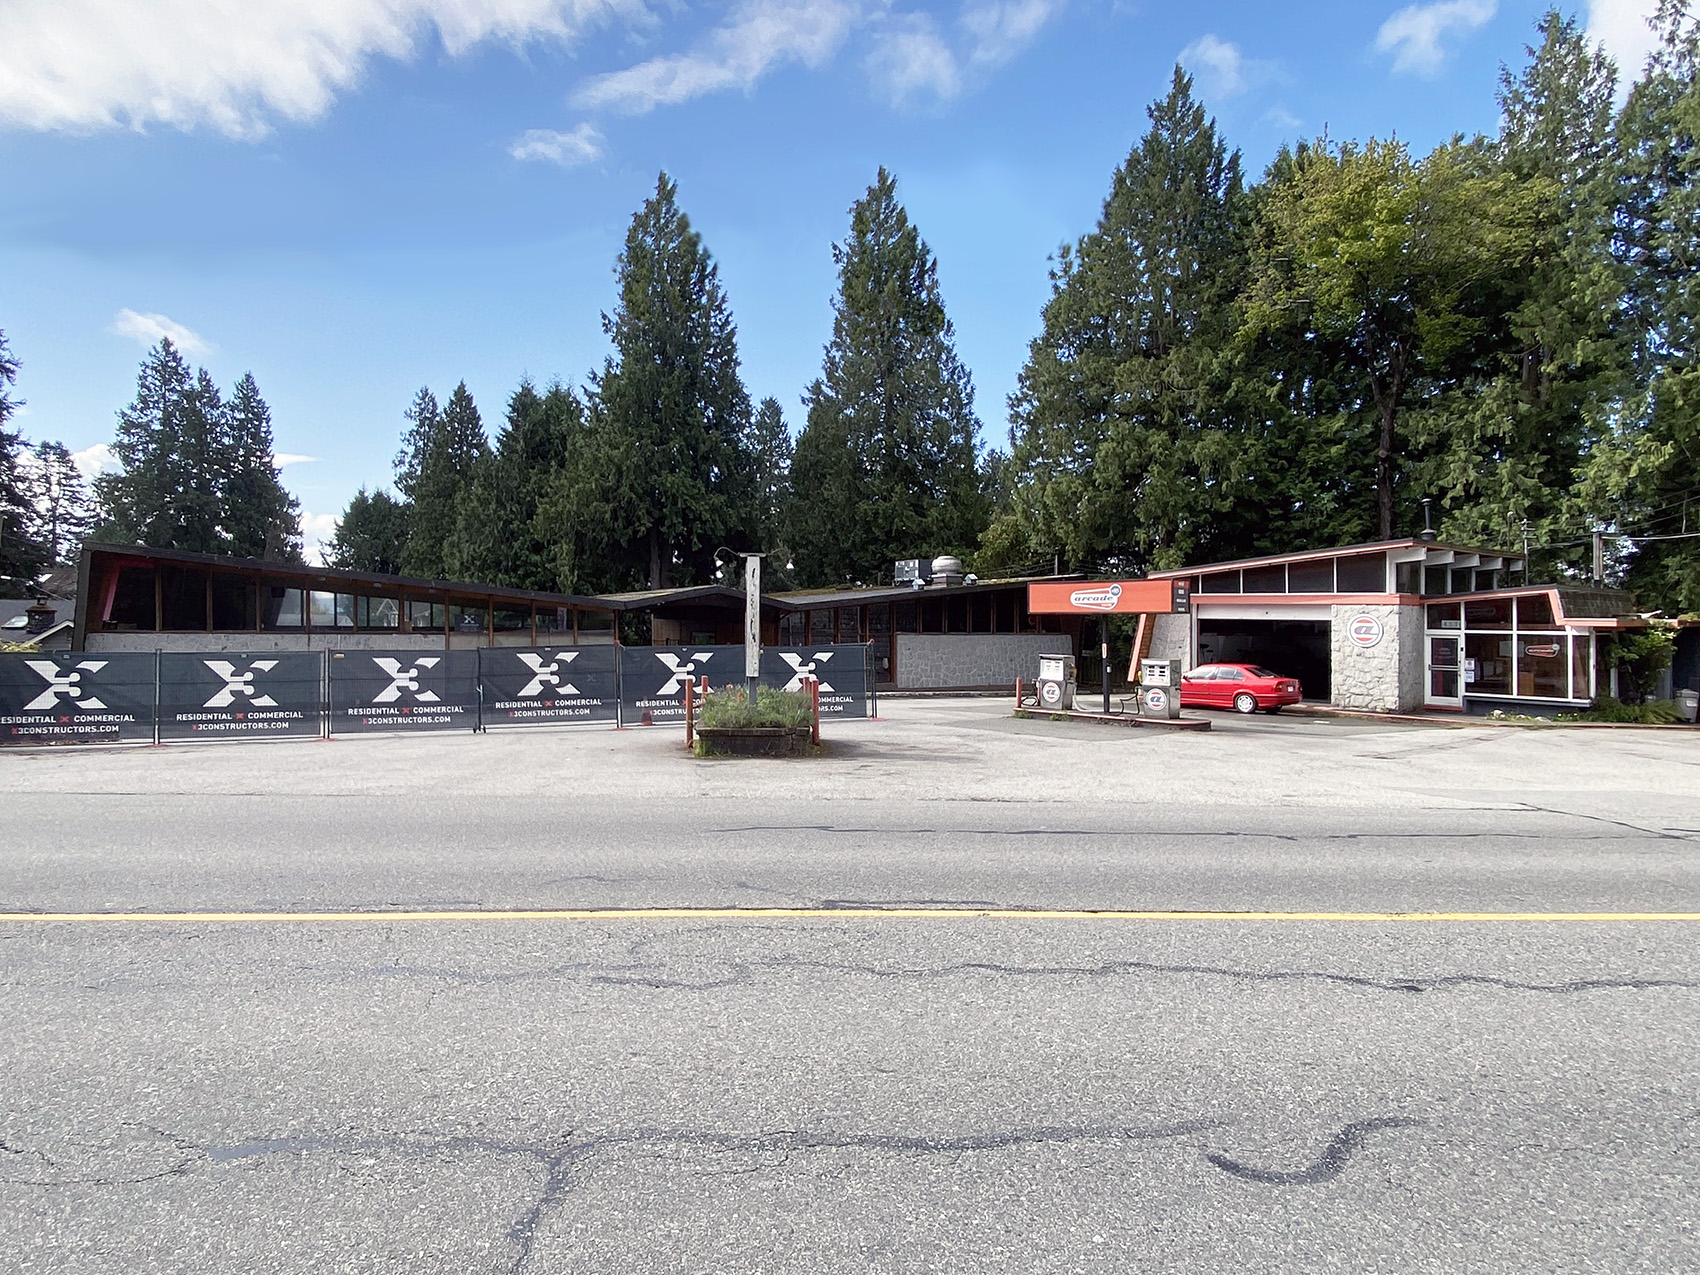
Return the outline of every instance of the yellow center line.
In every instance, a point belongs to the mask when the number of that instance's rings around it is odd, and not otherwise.
[[[869,920],[1122,921],[1469,923],[1527,922],[1558,923],[1700,922],[1700,912],[1508,912],[1234,911],[1178,910],[1051,910],[939,908],[774,908],[659,907],[633,908],[502,910],[399,910],[171,912],[0,912],[0,924],[13,923],[320,923],[525,921],[810,920]]]

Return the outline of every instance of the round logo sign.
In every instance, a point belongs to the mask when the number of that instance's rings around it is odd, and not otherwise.
[[[1380,643],[1384,635],[1384,629],[1381,620],[1373,615],[1362,614],[1352,618],[1348,623],[1347,634],[1352,643],[1362,648],[1372,648]]]
[[[1169,690],[1161,687],[1149,687],[1144,694],[1144,705],[1154,713],[1167,712]]]
[[[1060,703],[1062,689],[1059,683],[1050,681],[1040,683],[1040,697],[1043,702],[1049,705],[1055,705]]]

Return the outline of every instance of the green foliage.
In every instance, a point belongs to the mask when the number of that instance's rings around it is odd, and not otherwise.
[[[537,518],[541,504],[585,444],[587,427],[583,407],[575,393],[556,382],[541,394],[525,379],[509,400],[507,418],[493,450],[476,460],[470,480],[459,496],[455,530],[445,551],[446,569],[451,577],[525,589],[552,590],[557,587],[557,554],[544,536]]]
[[[4,332],[0,330],[0,597],[24,597],[24,585],[35,577],[50,558],[50,550],[38,533],[29,478],[19,460],[23,446],[21,434],[8,428],[7,424],[20,402],[11,397],[11,389],[16,383],[19,365],[9,348]]]
[[[338,522],[335,534],[326,551],[326,565],[341,569],[383,574],[400,574],[402,556],[407,540],[407,508],[382,489],[369,493],[363,486],[352,499]]]
[[[1613,636],[1609,657],[1617,669],[1624,702],[1630,705],[1642,704],[1655,686],[1661,673],[1671,665],[1674,651],[1674,631],[1666,626],[1655,626],[1644,630],[1619,633]]]
[[[1667,725],[1680,723],[1682,719],[1675,701],[1649,701],[1633,704],[1624,703],[1604,696],[1594,707],[1574,713],[1560,714],[1555,720],[1562,722],[1593,722],[1638,725]]]
[[[169,549],[299,559],[299,521],[295,501],[284,491],[273,461],[270,414],[250,374],[239,381],[228,406],[205,368],[194,372],[166,337],[146,357],[139,372],[136,399],[120,413],[113,450],[123,472],[98,478],[94,488],[105,518],[100,538]]]
[[[418,577],[440,579],[449,576],[448,555],[456,530],[461,494],[470,482],[475,467],[487,456],[488,447],[476,405],[463,380],[458,384],[447,405],[441,408],[429,388],[421,388],[406,415],[411,424],[403,439],[403,449],[396,459],[396,484],[408,503],[408,532],[402,555],[402,572]]]
[[[954,350],[954,332],[939,291],[936,261],[896,197],[896,181],[883,167],[864,197],[851,208],[851,235],[833,250],[840,280],[832,338],[825,350],[822,373],[805,396],[809,412],[790,467],[792,498],[786,532],[802,584],[809,587],[883,580],[897,558],[973,551],[990,512],[977,472],[977,432],[971,377]]]
[[[84,537],[95,523],[95,512],[84,481],[68,449],[58,441],[42,441],[34,450],[34,474],[30,484],[39,536],[47,552],[50,565],[63,565],[74,560]]]
[[[618,265],[619,305],[602,320],[616,353],[592,379],[588,434],[540,502],[537,528],[553,551],[558,579],[570,589],[660,587],[710,580],[716,548],[748,549],[757,531],[754,466],[747,444],[752,419],[748,396],[740,377],[735,325],[712,258],[678,204],[676,185],[663,172],[654,194],[633,218]]]
[[[789,692],[763,686],[759,687],[755,704],[751,707],[745,688],[729,686],[704,696],[698,719],[699,726],[712,729],[717,728],[769,727],[806,728],[812,723],[812,707],[810,697],[802,692]]]
[[[1168,96],[1148,109],[1150,128],[1115,174],[1096,230],[1059,251],[1043,322],[1010,404],[1016,481],[1005,511],[989,535],[985,566],[1051,565],[1055,552],[1076,569],[1135,572],[1235,553],[1245,547],[1261,451],[1258,415],[1239,399],[1232,304],[1245,276],[1248,206],[1237,152],[1229,152],[1191,93],[1191,81],[1178,67]]]
[[[771,555],[765,566],[772,572],[783,568],[784,519],[792,496],[790,472],[795,450],[780,405],[776,399],[769,397],[761,401],[753,418],[747,445],[753,466],[756,544]]]

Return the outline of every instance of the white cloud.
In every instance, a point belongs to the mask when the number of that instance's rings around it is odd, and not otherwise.
[[[310,563],[324,564],[324,549],[334,538],[340,514],[316,514],[303,509],[300,516],[304,555]]]
[[[306,455],[287,453],[274,453],[271,458],[274,466],[280,469],[294,464],[311,463],[317,462],[318,458]]]
[[[1299,129],[1302,123],[1300,119],[1282,107],[1276,105],[1263,113],[1262,121],[1275,129],[1289,133]]]
[[[509,153],[515,160],[549,162],[564,167],[570,167],[593,161],[602,156],[604,139],[601,133],[589,123],[582,123],[570,132],[539,129],[529,130],[509,146]]]
[[[1177,60],[1198,79],[1207,93],[1218,98],[1231,98],[1244,93],[1250,86],[1247,63],[1238,45],[1221,39],[1213,34],[1206,34],[1181,51]]]
[[[111,331],[117,335],[135,340],[146,346],[153,346],[162,338],[168,337],[181,353],[192,355],[206,352],[210,347],[204,339],[190,329],[162,314],[138,312],[124,307],[116,316]]]
[[[1497,11],[1497,0],[1436,0],[1432,3],[1412,5],[1394,13],[1380,27],[1375,44],[1377,51],[1394,53],[1393,70],[1432,74],[1439,70],[1447,55],[1441,41],[1454,31],[1465,32],[1477,29],[1492,19]]]
[[[0,127],[80,131],[159,124],[185,129],[205,126],[237,139],[265,135],[274,120],[309,121],[325,113],[339,93],[356,86],[373,56],[408,59],[436,36],[452,57],[489,38],[518,43],[540,38],[567,40],[614,15],[643,16],[643,0],[3,0],[4,54],[0,58]]]
[[[1590,39],[1604,45],[1606,51],[1618,65],[1623,91],[1638,78],[1657,42],[1648,20],[1657,8],[1657,0],[1590,0],[1588,7],[1587,32]]]
[[[866,61],[866,68],[875,82],[896,105],[928,93],[941,100],[955,97],[962,89],[961,74],[955,54],[930,18],[923,14],[908,14],[896,19],[876,36],[873,50]]]
[[[110,444],[102,442],[81,450],[70,453],[73,462],[85,480],[90,481],[99,475],[119,472],[122,468]]]
[[[968,0],[961,13],[960,22],[973,41],[969,59],[977,65],[996,66],[1006,63],[1029,45],[1044,25],[1063,8],[1060,0]]]
[[[573,95],[574,104],[585,109],[606,109],[632,114],[644,114],[659,106],[677,104],[705,94],[732,89],[748,90],[776,64],[794,60],[812,68],[822,65],[838,51],[858,14],[846,0],[743,0],[726,24],[714,30],[693,52],[654,58],[622,71],[593,77]]]

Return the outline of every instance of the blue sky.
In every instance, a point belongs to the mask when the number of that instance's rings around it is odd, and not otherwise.
[[[315,542],[359,486],[387,484],[408,401],[422,383],[444,395],[465,378],[493,436],[519,377],[580,383],[608,352],[599,317],[614,301],[613,265],[630,217],[666,168],[719,266],[738,322],[745,380],[753,397],[777,396],[794,430],[831,326],[832,243],[882,162],[932,249],[989,443],[1007,439],[1006,406],[1048,292],[1047,256],[1094,224],[1112,172],[1138,138],[1178,59],[1254,175],[1285,140],[1397,134],[1418,148],[1494,125],[1498,65],[1519,65],[1544,3],[1486,0],[1159,4],[1140,0],[746,0],[697,6],[652,0],[0,0],[0,325],[20,361],[26,437],[59,439],[94,463],[133,387],[144,348],[169,331],[226,386],[251,369],[273,410],[277,445]],[[1622,61],[1639,66],[1651,0],[1591,0],[1576,14]]]

